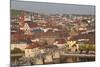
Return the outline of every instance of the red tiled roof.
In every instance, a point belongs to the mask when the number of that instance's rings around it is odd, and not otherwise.
[[[72,37],[70,40],[74,40],[83,39],[88,39],[90,40],[83,43],[95,44],[95,32],[90,32],[92,33],[84,34],[80,34]]]
[[[17,40],[28,39],[32,39],[33,36],[31,35],[24,35],[23,33],[19,32],[11,32],[11,37]]]
[[[30,39],[34,38],[33,37],[33,35],[25,35],[25,38]]]
[[[15,33],[11,35],[13,36],[12,37],[17,39],[18,40],[26,38],[25,37],[25,35],[19,33]]]
[[[24,22],[28,24],[30,28],[35,28],[40,26],[36,23],[34,23],[30,21],[28,21]]]
[[[56,39],[57,42],[58,40],[58,44],[62,44],[66,43],[66,40],[64,39]]]
[[[29,45],[24,49],[32,49],[38,47],[34,45]]]
[[[32,44],[27,46],[25,49],[32,49],[38,47],[39,47],[39,43],[37,42],[36,42],[32,43]]]

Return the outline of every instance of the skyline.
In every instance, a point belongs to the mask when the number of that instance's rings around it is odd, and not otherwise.
[[[94,15],[95,13],[95,6],[91,5],[77,5],[79,4],[76,5],[72,4],[68,4],[54,3],[39,2],[29,1],[13,1],[11,0],[11,9],[22,10],[28,11],[41,13],[52,14],[57,14],[55,13],[59,14],[57,13],[62,14],[79,14],[90,15]]]

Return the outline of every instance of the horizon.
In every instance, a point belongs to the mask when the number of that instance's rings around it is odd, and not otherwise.
[[[77,14],[82,15],[80,14],[85,15],[95,15],[95,6],[91,5],[85,5],[71,4],[56,3],[41,2],[27,1],[13,1],[11,0],[11,9],[18,10],[22,10],[32,12],[42,13],[47,14]]]

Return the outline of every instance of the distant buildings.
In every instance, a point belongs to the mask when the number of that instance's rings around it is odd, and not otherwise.
[[[95,21],[93,15],[91,18],[91,16],[73,15],[68,15],[64,14],[60,15],[59,14],[53,15],[48,15],[36,13],[27,13],[23,12],[25,13],[18,15],[20,16],[12,17],[11,20],[11,50],[15,49],[13,48],[18,48],[26,52],[24,54],[25,58],[33,58],[32,63],[37,64],[52,63],[54,59],[60,58],[63,52],[64,53],[79,53],[81,44],[85,45],[87,44],[91,45],[95,45]]]

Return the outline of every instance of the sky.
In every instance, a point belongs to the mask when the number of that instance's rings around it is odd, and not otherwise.
[[[21,1],[11,0],[11,9],[24,10],[34,12],[40,13],[55,14],[56,13],[63,14],[61,13],[66,14],[81,14],[90,15],[94,15],[95,13],[95,6],[91,5],[80,5],[68,4],[54,3],[39,2],[29,1]]]

